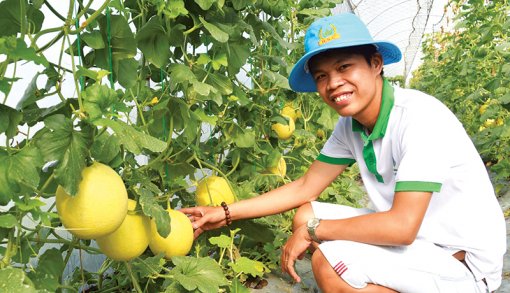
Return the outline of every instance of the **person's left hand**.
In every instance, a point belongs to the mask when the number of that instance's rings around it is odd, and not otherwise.
[[[300,282],[301,278],[297,274],[295,270],[294,265],[297,259],[302,259],[304,256],[308,247],[313,243],[308,233],[307,229],[306,224],[296,229],[293,234],[288,240],[282,248],[281,263],[281,268],[284,273],[288,273],[296,282]]]

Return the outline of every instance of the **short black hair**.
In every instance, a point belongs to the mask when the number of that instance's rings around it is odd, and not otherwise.
[[[368,64],[371,65],[371,61],[373,56],[377,54],[380,54],[375,45],[370,44],[366,45],[353,46],[342,48],[334,48],[323,52],[310,58],[308,62],[309,66],[313,61],[314,57],[320,55],[332,55],[336,54],[355,55],[362,55]],[[381,71],[381,77],[384,74],[383,69]]]

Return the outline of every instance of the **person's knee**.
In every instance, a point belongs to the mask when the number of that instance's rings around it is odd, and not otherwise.
[[[302,225],[306,224],[306,223],[309,219],[314,217],[314,214],[313,209],[311,203],[306,203],[299,207],[293,219],[293,231],[294,231],[299,227]]]

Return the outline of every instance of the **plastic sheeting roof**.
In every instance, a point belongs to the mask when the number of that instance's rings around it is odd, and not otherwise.
[[[369,0],[343,0],[345,1],[334,9],[332,13],[352,12],[359,16],[366,24],[374,39],[379,40],[386,40],[394,43],[401,49],[403,56],[402,60],[398,63],[385,66],[385,75],[390,76],[403,75],[407,81],[412,72],[420,62],[421,56],[421,43],[424,35],[440,29],[441,25],[445,23],[446,19],[444,10],[447,0],[389,0],[385,1]]]

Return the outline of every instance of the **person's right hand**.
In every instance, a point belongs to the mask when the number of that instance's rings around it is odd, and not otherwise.
[[[183,209],[178,210],[187,215],[191,222],[194,230],[194,238],[196,238],[205,231],[219,228],[226,225],[226,219],[225,212],[222,207],[197,206],[198,207],[181,208]]]

